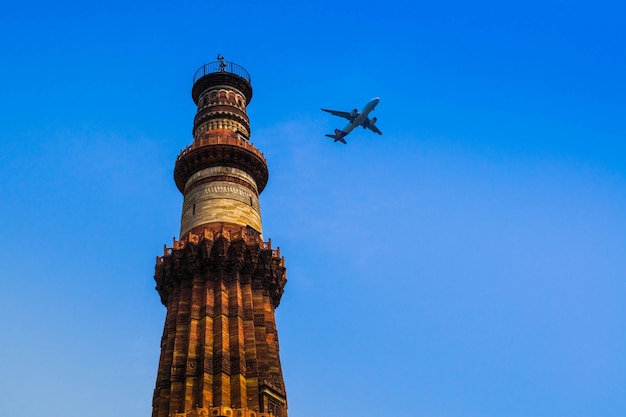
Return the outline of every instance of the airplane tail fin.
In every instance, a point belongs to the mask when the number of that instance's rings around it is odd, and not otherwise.
[[[344,132],[338,129],[335,129],[335,133],[334,135],[328,134],[324,135],[326,136],[334,139],[334,142],[340,141],[341,142],[344,144],[348,144],[347,143],[344,138],[345,135],[346,137],[346,132]]]

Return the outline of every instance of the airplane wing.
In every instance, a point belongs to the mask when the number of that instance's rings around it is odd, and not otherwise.
[[[355,117],[353,117],[352,113],[348,112],[339,111],[324,109],[320,109],[331,114],[335,116],[341,117],[346,119],[352,122],[353,121]]]
[[[334,139],[334,142],[340,141],[341,142],[344,144],[348,144],[347,143],[345,139],[341,137],[337,137],[336,135],[330,135],[328,134],[324,136],[326,136]]]
[[[382,135],[382,132],[373,124],[369,118],[366,118],[361,124],[363,127],[371,130],[376,133],[380,135]]]

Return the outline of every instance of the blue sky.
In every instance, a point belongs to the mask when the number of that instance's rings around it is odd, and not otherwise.
[[[249,107],[253,143],[266,154],[271,179],[261,198],[264,232],[286,257],[289,281],[277,317],[290,416],[402,414],[419,417],[609,417],[626,415],[626,145],[626,49],[625,8],[620,2],[366,2],[319,2],[303,5],[281,2],[41,2],[3,4],[0,8],[0,176],[1,279],[0,416],[149,416],[165,310],[153,286],[154,260],[178,232],[182,198],[172,180],[176,154],[190,142],[194,108],[190,93],[194,71],[220,54],[248,69],[255,93]],[[382,99],[375,111],[383,137],[355,129],[345,147],[323,137],[345,123],[319,111],[320,107],[349,110],[378,95]]]

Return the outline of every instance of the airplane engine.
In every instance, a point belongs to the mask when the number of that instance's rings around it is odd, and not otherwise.
[[[378,118],[374,117],[370,120],[370,123],[372,126],[376,123],[377,119]]]
[[[357,116],[358,115],[358,111],[357,109],[353,109],[351,113],[350,114],[351,117],[353,118]]]

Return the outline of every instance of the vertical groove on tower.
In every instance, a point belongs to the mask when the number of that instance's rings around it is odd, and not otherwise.
[[[203,338],[204,345],[203,378],[203,396],[204,402],[200,404],[204,407],[210,406],[215,403],[213,395],[213,370],[212,363],[213,343],[214,322],[213,318],[214,304],[214,283],[208,280],[205,284],[206,291],[204,319],[206,324],[205,326]]]
[[[155,278],[162,303],[167,307],[157,378],[153,401],[153,417],[287,417],[287,403],[280,361],[274,311],[280,301],[286,281],[284,263],[279,251],[263,240],[260,209],[258,199],[269,178],[264,155],[250,143],[250,126],[246,108],[252,97],[250,78],[245,69],[220,59],[199,69],[194,78],[192,97],[198,108],[193,127],[193,143],[178,155],[174,175],[175,181],[184,198],[181,220],[180,238],[157,259]]]

